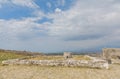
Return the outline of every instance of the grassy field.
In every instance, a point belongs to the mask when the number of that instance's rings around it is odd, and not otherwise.
[[[70,67],[49,67],[33,66],[0,66],[0,79],[120,79],[120,73],[119,75],[120,69],[120,65],[111,65],[111,68],[109,70],[103,69],[94,69],[86,68],[82,68],[74,67],[76,68]]]
[[[10,52],[1,52],[0,50],[0,65],[3,60],[12,59],[21,58],[26,57],[26,55],[22,55]]]
[[[3,60],[14,59],[19,58],[23,58],[28,57],[29,60],[64,60],[64,57],[62,56],[37,56],[32,58],[23,54],[20,54],[8,52],[7,53],[5,52],[0,52],[0,64]],[[84,60],[82,59],[86,60],[90,60],[91,59],[82,55],[75,55],[71,58],[77,60]]]

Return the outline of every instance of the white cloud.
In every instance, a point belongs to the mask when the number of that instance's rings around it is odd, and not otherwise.
[[[66,2],[65,0],[58,0],[57,2],[57,6],[64,6]]]
[[[46,4],[50,9],[52,6],[50,2],[47,2]]]
[[[0,2],[1,8],[3,4],[11,4],[11,3],[16,5],[23,6],[36,9],[40,7],[39,6],[35,4],[36,3],[32,0],[1,0]]]
[[[16,39],[17,44],[23,44],[19,46],[23,47],[22,46],[24,45],[25,41],[23,41],[19,40],[19,37],[21,38],[21,34],[22,35],[26,37],[32,37],[30,41],[27,41],[27,44],[31,45],[33,44],[33,48],[36,47],[37,49],[41,48],[41,50],[46,51],[47,48],[47,51],[52,51],[59,50],[57,51],[68,50],[75,50],[89,48],[102,46],[109,45],[113,44],[113,46],[119,45],[120,39],[119,34],[120,36],[120,22],[119,24],[120,18],[120,6],[120,2],[115,2],[115,0],[97,0],[99,1],[91,0],[76,0],[79,2],[77,2],[67,10],[66,11],[62,11],[60,8],[56,8],[55,11],[55,13],[44,14],[43,12],[37,10],[34,12],[33,12],[36,17],[32,18],[26,18],[19,20],[0,20],[0,39]],[[17,1],[13,3],[15,4],[24,6],[37,8],[36,4],[33,3],[35,2],[30,2],[27,6],[26,2],[24,5],[24,1],[29,1],[27,0],[25,0],[20,2],[16,0]],[[40,24],[35,22],[38,21],[43,17],[51,18],[53,19],[52,23],[44,22],[46,23]],[[36,36],[36,32],[39,33],[45,32],[49,36],[47,37],[41,38],[43,37]],[[37,30],[37,31],[32,28],[36,28],[40,30]],[[51,6],[47,4],[49,7]],[[31,47],[28,48],[32,48],[32,46]]]
[[[12,3],[17,5],[24,6],[32,8],[38,8],[40,7],[36,5],[33,0],[12,0]]]
[[[65,11],[61,14],[60,15],[56,14],[49,15],[54,18],[54,21],[50,28],[50,34],[53,35],[63,36],[63,37],[65,36],[66,38],[70,36],[70,37],[73,36],[73,37],[76,36],[87,36],[91,35],[90,36],[95,34],[95,35],[99,34],[97,35],[106,35],[108,33],[112,33],[108,30],[107,32],[105,29],[116,30],[117,27],[118,29],[119,22],[118,22],[120,19],[120,14],[119,16],[120,11],[115,8],[112,6],[104,9],[103,7],[101,10],[101,6],[99,6],[101,4],[97,4],[99,5],[97,6],[96,5],[91,8],[88,4],[88,7],[81,6],[82,4],[82,3],[80,4],[81,1],[78,1],[70,10],[66,11]],[[56,12],[61,12],[61,9],[60,11],[58,7],[56,10]],[[110,10],[115,10],[113,11],[108,11]],[[85,0],[84,2],[86,2]],[[82,7],[84,8],[81,8]]]
[[[10,1],[8,0],[0,0],[0,4],[8,3]]]
[[[0,0],[0,8],[2,8],[2,5],[5,4],[6,4],[10,2],[9,0]]]
[[[70,41],[72,44],[68,44],[72,47],[72,45],[74,46],[74,45],[82,48],[93,47],[95,47],[107,45],[108,45],[109,47],[110,43],[115,45],[114,42],[120,42],[119,40],[120,40],[119,36],[120,32],[118,32],[120,29],[120,22],[119,24],[120,16],[120,10],[118,9],[120,4],[120,3],[116,3],[113,1],[108,1],[110,0],[105,1],[101,0],[97,1],[92,0],[89,4],[89,1],[84,1],[78,0],[78,2],[68,10],[64,11],[63,10],[61,14],[61,10],[57,9],[55,10],[58,12],[60,12],[60,14],[55,14],[57,13],[51,14],[47,17],[53,18],[53,23],[50,25],[48,33],[51,36],[68,41]],[[77,43],[72,43],[73,41]],[[101,3],[105,2],[104,3],[104,4]]]
[[[65,5],[66,1],[65,0],[61,0],[61,4],[64,5]]]
[[[57,13],[59,13],[63,11],[59,8],[56,8],[55,11]]]
[[[35,20],[39,18],[26,18],[27,19],[18,20],[12,19],[14,20],[7,20],[9,21],[5,20],[0,20],[0,38],[5,40],[8,39],[20,39],[26,37],[30,37],[31,38],[35,36],[35,38],[36,36],[37,38],[36,33],[43,32],[44,27],[43,27],[39,24],[34,21],[37,21]],[[39,38],[39,35],[38,36]]]

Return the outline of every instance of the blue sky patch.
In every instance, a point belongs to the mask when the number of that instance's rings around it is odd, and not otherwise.
[[[43,18],[35,22],[42,24],[46,22],[52,23],[53,21],[54,20],[46,17],[43,17]]]
[[[19,19],[24,17],[28,17],[32,16],[32,12],[35,10],[29,8],[15,5],[5,5],[1,8],[0,9],[0,19],[7,19],[5,20],[10,19]]]
[[[64,10],[68,10],[72,5],[74,2],[73,0],[65,0],[64,4],[60,4],[63,2],[59,2],[63,0],[53,0],[55,1],[51,0],[35,0],[35,2],[40,8],[44,13],[54,13],[56,8],[59,8],[64,11]]]

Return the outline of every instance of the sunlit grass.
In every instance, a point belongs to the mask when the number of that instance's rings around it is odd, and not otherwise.
[[[20,55],[15,53],[9,52],[0,52],[0,63],[4,60],[13,59],[25,57],[24,55]]]

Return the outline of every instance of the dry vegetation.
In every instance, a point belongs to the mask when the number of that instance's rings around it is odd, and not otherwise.
[[[33,66],[0,66],[0,79],[120,79],[120,75],[119,74],[120,70],[120,66],[118,65],[111,65],[111,68],[109,70],[103,69],[97,69],[83,68],[73,67],[75,68],[71,67],[49,67]]]
[[[9,50],[1,50],[0,48],[0,65],[2,61],[5,60],[11,59],[22,58],[29,58],[30,56],[37,55],[42,55],[42,53],[29,52],[25,51],[21,51]]]
[[[61,56],[36,56],[38,57],[29,58],[29,60],[61,60],[65,59]]]
[[[59,56],[52,55],[54,56],[36,56],[38,57],[29,58],[29,60],[64,60],[64,57],[62,56],[57,55]],[[82,55],[72,55],[74,56],[70,59],[79,60],[90,60],[90,58],[86,56]]]
[[[4,60],[11,59],[20,58],[27,57],[25,55],[15,54],[17,53],[5,52],[0,52],[0,63]]]
[[[92,59],[84,55],[75,55],[74,54],[73,59],[78,60],[90,60]]]
[[[89,68],[73,67],[49,67],[45,66],[47,67],[33,65],[29,66],[22,65],[0,66],[0,79],[120,79],[120,74],[119,76],[120,69],[120,65],[116,64],[113,64],[111,65],[109,70],[105,69],[93,69]],[[26,55],[22,55],[14,53],[6,52],[8,53],[2,52],[0,52],[0,61],[2,61],[8,59],[12,59],[17,58],[26,57]],[[31,61],[31,59],[38,60],[60,60],[65,59],[61,56],[36,56],[38,57],[30,58]],[[85,56],[81,55],[75,55],[74,54],[73,59],[78,60],[84,59],[85,60],[89,60],[89,58]]]

